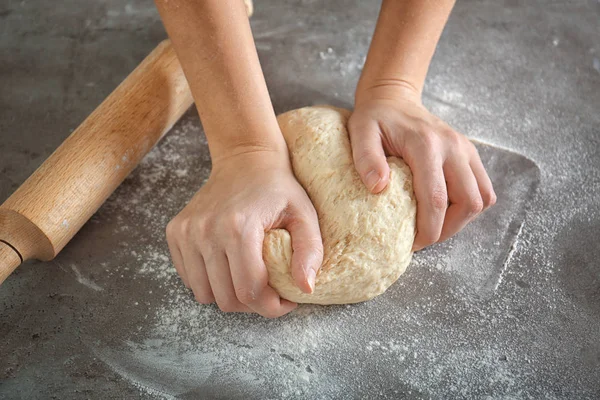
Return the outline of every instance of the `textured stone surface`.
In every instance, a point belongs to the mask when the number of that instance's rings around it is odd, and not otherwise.
[[[27,262],[0,289],[0,397],[9,399],[84,398],[340,398],[351,393],[360,398],[600,398],[600,245],[600,174],[600,4],[596,1],[463,1],[457,2],[431,67],[423,99],[427,106],[457,129],[487,144],[478,146],[500,198],[497,205],[456,238],[415,255],[405,275],[383,295],[366,304],[327,307],[305,306],[284,318],[270,322],[255,316],[222,314],[213,306],[196,305],[170,268],[163,228],[208,176],[211,163],[196,112],[191,111],[52,263]],[[104,0],[89,2],[66,0],[55,2],[7,0],[0,5],[0,201],[5,199],[165,36],[152,2]],[[377,14],[377,1],[258,1],[252,25],[275,108],[278,112],[313,104],[331,104],[349,108]]]

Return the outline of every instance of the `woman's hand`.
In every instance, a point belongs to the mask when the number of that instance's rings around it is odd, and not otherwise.
[[[291,233],[293,250],[292,263],[292,274],[298,286],[307,293],[313,292],[316,273],[322,264],[323,251],[317,216],[311,201],[293,175],[287,154],[270,151],[253,151],[221,159],[215,164],[208,180],[187,205],[167,226],[167,239],[175,267],[187,287],[192,289],[199,303],[216,302],[221,310],[228,312],[256,312],[271,319],[283,315],[295,308],[296,304],[283,299],[268,285],[268,274],[263,261],[262,252],[265,231],[275,228],[284,228]]]
[[[299,288],[310,293],[316,273],[322,262],[322,243],[316,213],[308,197],[292,173],[286,145],[279,128],[259,61],[243,1],[202,0],[184,0],[178,1],[156,0],[156,4],[191,89],[208,141],[213,167],[209,180],[184,209],[167,227],[167,238],[175,266],[187,286],[192,288],[199,302],[208,303],[215,301],[223,311],[254,311],[266,317],[277,317],[292,310],[296,304],[281,299],[268,284],[268,276],[262,256],[264,232],[273,228],[285,228],[290,232],[292,240],[292,274]]]
[[[389,167],[386,161],[386,155],[402,157],[412,170],[417,204],[417,232],[413,249],[419,250],[427,246],[447,239],[461,230],[480,213],[496,203],[496,195],[475,147],[466,137],[456,132],[444,122],[432,114],[421,104],[420,95],[416,90],[400,85],[383,85],[357,93],[355,109],[348,124],[355,166],[366,186],[374,193],[382,191],[389,182]]]

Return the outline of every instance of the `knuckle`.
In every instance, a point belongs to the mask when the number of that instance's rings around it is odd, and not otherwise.
[[[484,206],[482,198],[479,196],[473,196],[466,201],[464,205],[465,213],[468,217],[472,217],[478,214],[482,211]]]
[[[426,120],[422,118],[418,118],[418,119],[413,120],[413,123],[414,131],[421,134],[425,134],[432,133],[432,127],[429,121]]]
[[[189,235],[191,231],[192,224],[191,224],[189,219],[187,218],[182,218],[178,220],[176,224],[176,228],[177,232],[181,235]]]
[[[481,160],[481,158],[479,156],[479,151],[475,145],[475,144],[465,137],[465,141],[467,148],[467,149],[471,154],[472,159],[476,159]]]
[[[180,217],[176,217],[170,221],[167,225],[166,230],[166,235],[168,239],[173,239],[177,237],[187,237],[190,233],[190,229],[191,225],[189,219]]]
[[[431,192],[429,200],[431,207],[436,211],[440,212],[446,210],[448,206],[448,197],[446,191],[441,189],[436,189]]]
[[[474,143],[473,143],[469,140],[465,138],[466,145],[468,150],[472,155],[472,156],[477,158],[478,160],[480,157],[477,148]]]
[[[244,232],[246,225],[247,218],[244,214],[237,212],[235,212],[230,215],[229,220],[230,226],[234,234],[238,235],[236,236],[241,236]]]
[[[246,227],[246,223],[247,219],[243,213],[236,211],[230,211],[225,213],[218,219],[218,223],[219,231],[227,235],[228,236],[232,236],[238,238],[242,236]]]
[[[165,231],[165,232],[167,239],[173,238],[175,236],[176,228],[176,224],[175,220],[171,220],[167,225]]]
[[[497,196],[493,190],[492,190],[482,193],[482,199],[484,203],[484,207],[489,207],[495,205],[497,200]]]
[[[195,219],[193,224],[189,223],[186,229],[189,233],[193,229],[198,237],[204,237],[209,234],[210,222],[207,216],[197,216]]]
[[[470,143],[466,140],[464,136],[458,133],[452,129],[448,127],[443,129],[442,132],[448,143],[453,149],[459,149],[465,147],[465,142]]]
[[[439,147],[439,139],[436,133],[428,127],[422,130],[420,136],[420,146],[422,150],[426,153],[435,153]]]

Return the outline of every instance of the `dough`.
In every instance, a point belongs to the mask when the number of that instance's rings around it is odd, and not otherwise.
[[[244,0],[244,5],[245,5],[248,17],[250,17],[253,13],[253,1],[251,0]]]
[[[361,302],[382,294],[405,270],[411,259],[411,249],[415,235],[416,203],[413,192],[411,171],[403,161],[394,157],[387,158],[391,169],[391,178],[388,187],[380,194],[371,194],[363,184],[353,165],[349,136],[345,127],[350,113],[346,110],[325,106],[304,108],[284,113],[277,118],[288,146],[294,173],[310,197],[317,211],[324,247],[324,262],[317,276],[313,294],[303,293],[294,283],[290,270],[292,249],[290,234],[284,229],[270,230],[265,236],[263,255],[269,275],[269,284],[284,298],[298,303],[340,304]]]

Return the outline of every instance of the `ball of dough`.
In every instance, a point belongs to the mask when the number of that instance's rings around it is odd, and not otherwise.
[[[382,294],[405,270],[411,259],[411,250],[415,235],[416,207],[412,184],[412,175],[408,166],[400,158],[388,157],[391,173],[389,186],[381,194],[371,194],[363,184],[353,164],[350,142],[346,128],[350,111],[326,106],[304,108],[287,112],[277,117],[280,127],[287,143],[294,173],[310,197],[318,215],[324,248],[324,261],[316,278],[315,291],[311,294],[303,293],[295,284],[290,271],[292,250],[290,234],[285,230],[277,228],[266,233],[262,254],[269,274],[269,284],[284,298],[298,303],[341,304],[361,302]]]

